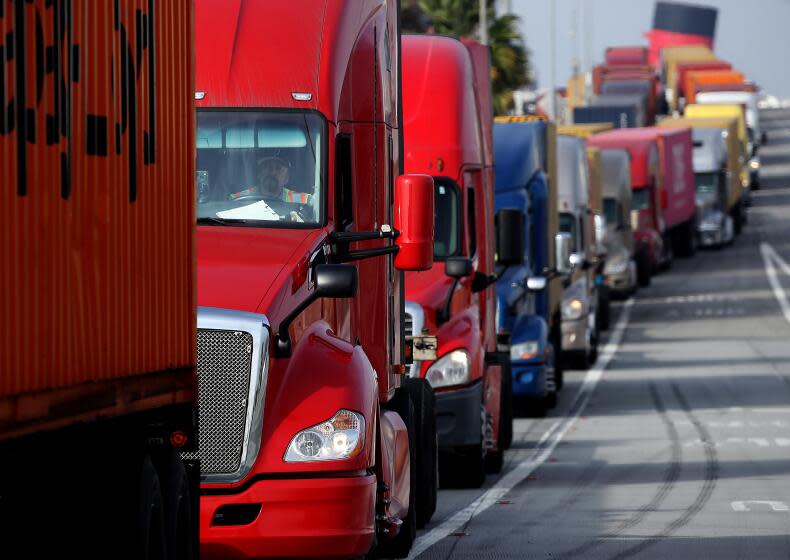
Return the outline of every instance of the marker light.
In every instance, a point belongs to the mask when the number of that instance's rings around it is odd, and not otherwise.
[[[312,93],[304,92],[292,92],[292,98],[297,101],[310,101],[312,98]]]
[[[364,442],[364,417],[358,413],[342,409],[330,419],[300,431],[292,440],[288,447],[284,458],[285,462],[296,462],[319,461],[347,459],[356,456],[362,450]]]
[[[195,94],[195,99],[198,100],[203,100],[205,97],[206,93],[203,91],[196,91]]]

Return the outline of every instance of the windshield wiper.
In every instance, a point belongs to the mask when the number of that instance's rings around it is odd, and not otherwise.
[[[199,217],[197,220],[197,224],[202,225],[230,225],[242,223],[242,224],[248,221],[244,219],[232,218],[222,218],[214,216],[207,216],[205,217]]]

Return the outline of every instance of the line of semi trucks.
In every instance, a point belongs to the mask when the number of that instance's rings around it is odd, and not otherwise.
[[[573,109],[574,123],[560,124],[539,116],[492,117],[489,48],[469,39],[401,34],[398,1],[345,2],[210,0],[174,4],[149,0],[41,2],[0,3],[2,198],[0,262],[4,326],[0,342],[0,513],[6,545],[32,558],[71,550],[83,556],[143,558],[404,557],[436,509],[438,487],[481,487],[487,474],[501,472],[516,413],[540,416],[556,404],[566,369],[593,365],[601,333],[608,328],[610,299],[630,295],[679,255],[731,243],[745,224],[749,189],[758,188],[760,131],[755,88],[705,47],[664,45],[658,67],[648,64],[646,48],[611,48],[592,76],[596,95]]]

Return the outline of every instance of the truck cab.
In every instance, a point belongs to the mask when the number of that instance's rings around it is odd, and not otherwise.
[[[556,404],[558,391],[557,370],[558,336],[552,336],[552,328],[559,318],[554,315],[550,292],[552,255],[557,220],[550,219],[556,212],[556,185],[552,194],[548,166],[548,144],[553,137],[550,130],[551,125],[545,121],[514,117],[497,117],[494,126],[494,143],[496,167],[496,209],[517,209],[523,216],[525,224],[524,261],[522,266],[511,268],[502,275],[497,283],[498,309],[498,329],[509,334],[511,339],[510,360],[513,396],[519,412],[532,416],[542,416]]]
[[[764,140],[765,136],[760,123],[760,114],[758,106],[758,96],[756,92],[742,91],[704,91],[697,93],[696,102],[703,105],[710,104],[736,104],[744,106],[747,131],[748,136],[751,141],[751,150],[749,154],[749,187],[754,190],[760,189],[760,174],[761,164],[759,150]]]
[[[628,296],[637,289],[637,269],[634,250],[633,230],[631,221],[632,199],[630,164],[630,157],[627,151],[622,149],[602,149],[600,152],[603,183],[603,201],[606,229],[604,236],[604,243],[607,248],[607,258],[604,268],[605,281],[614,296]]]
[[[701,247],[718,247],[732,242],[735,235],[735,219],[733,213],[729,212],[729,193],[733,180],[729,166],[728,144],[726,130],[726,121],[711,119],[678,118],[665,120],[660,126],[669,127],[692,127],[693,141],[693,161],[697,210],[699,218],[698,233]]]
[[[557,138],[559,234],[567,246],[568,257],[558,258],[558,269],[569,273],[568,285],[562,295],[562,346],[563,358],[569,366],[588,367],[596,361],[598,345],[597,300],[597,289],[595,281],[595,239],[593,214],[590,210],[590,185],[588,159],[585,141],[579,137],[560,134]]]
[[[329,3],[318,7],[308,0],[249,1],[200,0],[196,6],[197,205],[198,343],[201,485],[201,558],[322,557],[343,558],[368,555],[375,543],[393,556],[406,556],[414,538],[422,497],[416,490],[417,464],[432,458],[417,447],[417,433],[435,439],[423,389],[405,384],[402,270],[424,270],[432,265],[434,186],[430,177],[402,175],[401,150],[398,7],[396,2]]]
[[[503,454],[512,437],[512,415],[508,414],[511,397],[502,380],[495,321],[497,264],[495,260],[493,159],[491,149],[492,110],[489,81],[488,48],[475,42],[444,37],[415,35],[403,37],[404,128],[406,172],[432,175],[435,186],[436,234],[434,248],[435,265],[429,270],[406,274],[407,335],[413,336],[415,347],[431,345],[420,336],[436,337],[434,356],[413,362],[410,375],[426,379],[435,392],[440,478],[450,485],[477,487],[484,483],[486,468],[495,471],[501,469]]]
[[[602,149],[623,149],[628,151],[630,158],[632,221],[635,259],[637,268],[637,277],[639,285],[644,287],[650,284],[652,276],[666,260],[667,250],[664,234],[665,225],[658,192],[659,184],[659,153],[655,134],[639,129],[610,131],[590,137],[588,143]]]

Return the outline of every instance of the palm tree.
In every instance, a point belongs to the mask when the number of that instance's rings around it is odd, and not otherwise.
[[[497,17],[494,8],[494,0],[487,0],[489,29],[488,33],[492,56],[492,86],[495,114],[505,114],[512,106],[512,90],[532,84],[532,74],[528,50],[518,29],[519,17],[511,14],[505,14]],[[478,0],[413,0],[410,4],[404,5],[402,23],[405,31],[422,33],[429,32],[457,36],[474,36],[478,29],[479,21]]]

